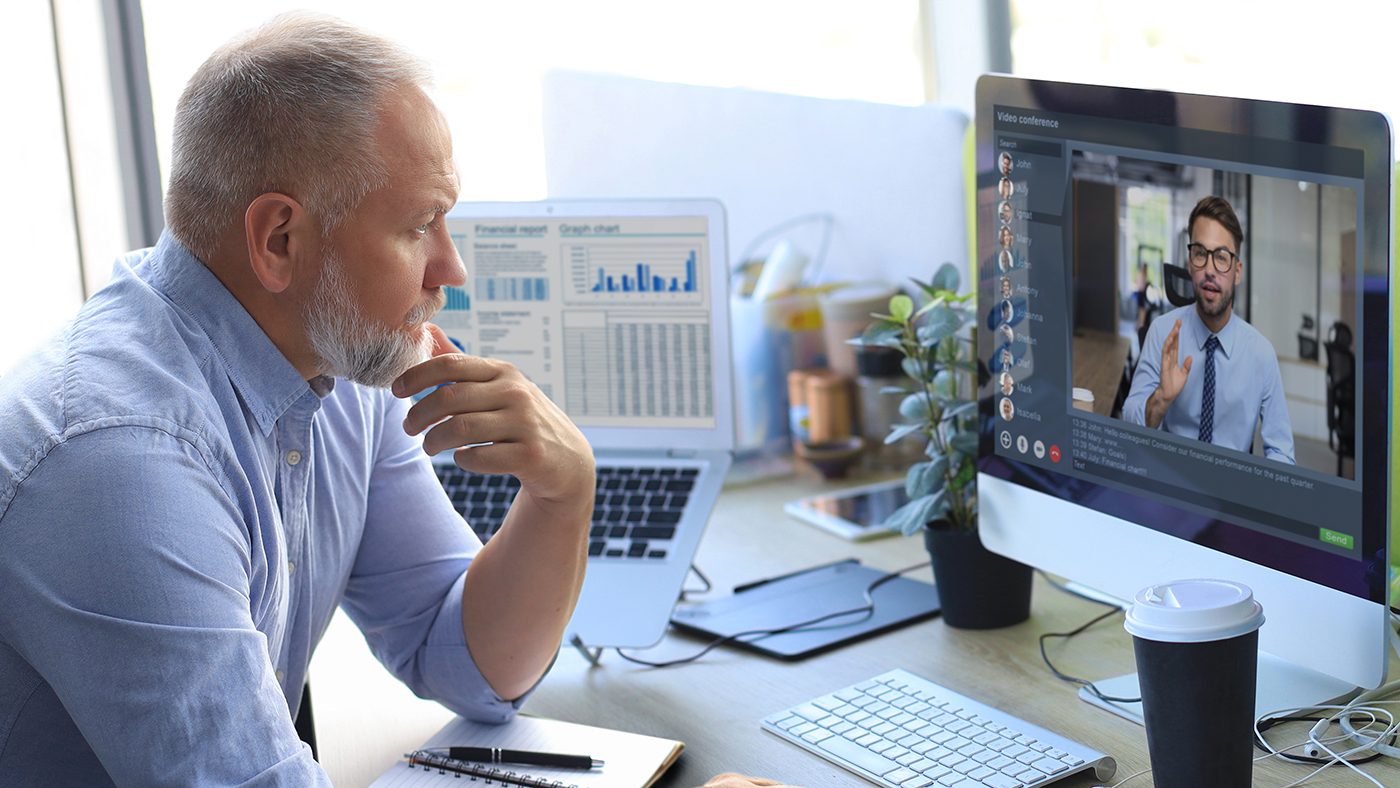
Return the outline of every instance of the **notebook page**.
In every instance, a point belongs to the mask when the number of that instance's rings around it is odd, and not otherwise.
[[[649,786],[679,754],[684,745],[678,741],[523,715],[519,715],[512,722],[502,725],[474,723],[458,717],[429,739],[423,747],[478,746],[583,755],[604,761],[603,768],[588,771],[513,764],[497,765],[499,769],[558,782],[566,786],[624,788]],[[411,767],[403,760],[374,782],[371,788],[405,788],[441,785],[446,777],[437,771]]]

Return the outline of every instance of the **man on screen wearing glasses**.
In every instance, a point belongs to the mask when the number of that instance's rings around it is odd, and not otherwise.
[[[1244,261],[1239,255],[1244,233],[1232,206],[1220,196],[1206,196],[1195,205],[1189,219],[1188,262],[1196,294],[1196,303],[1175,309],[1152,321],[1122,414],[1124,420],[1249,453],[1258,424],[1266,458],[1294,465],[1294,443],[1276,352],[1264,335],[1232,312],[1235,291],[1243,277]]]

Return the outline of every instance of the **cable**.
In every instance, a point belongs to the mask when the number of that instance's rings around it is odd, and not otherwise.
[[[679,597],[681,601],[687,600],[691,595],[700,594],[706,594],[713,590],[713,584],[705,574],[692,562],[688,570],[698,577],[703,584],[703,588],[698,589],[682,588]]]
[[[1057,669],[1051,661],[1046,650],[1046,640],[1050,638],[1072,638],[1111,616],[1124,612],[1122,608],[1116,607],[1095,617],[1072,631],[1065,633],[1044,633],[1039,638],[1039,645],[1041,656],[1047,667],[1056,678],[1082,687],[1102,701],[1110,703],[1141,703],[1141,697],[1133,698],[1119,697],[1106,695],[1100,691],[1092,681],[1068,675]]]
[[[830,613],[782,627],[770,629],[759,629],[743,631],[715,639],[695,654],[681,658],[659,662],[653,662],[629,655],[620,649],[614,649],[619,657],[631,662],[654,668],[663,668],[695,661],[722,644],[752,636],[758,636],[741,642],[752,642],[763,637],[790,632],[846,627],[866,620],[874,613],[873,591],[882,585],[904,574],[930,566],[931,562],[924,562],[888,573],[871,582],[863,591],[865,603],[860,606]],[[822,627],[817,625],[834,618],[856,614],[864,614],[860,619]]]
[[[1331,765],[1338,762],[1334,759],[1316,758],[1301,754],[1297,755],[1286,754],[1288,749],[1274,750],[1264,737],[1265,732],[1279,725],[1295,722],[1320,722],[1332,719],[1328,717],[1300,715],[1296,716],[1285,715],[1261,718],[1255,722],[1254,746],[1272,756],[1295,763],[1321,765]],[[1370,756],[1350,762],[1360,764],[1368,763],[1382,757],[1382,753],[1374,752]],[[1305,741],[1294,747],[1303,747],[1311,742]],[[1338,736],[1338,740],[1345,740],[1347,736]],[[1392,742],[1396,738],[1392,736]]]
[[[1100,622],[1116,614],[1125,612],[1123,608],[1110,602],[1080,593],[1055,580],[1043,572],[1038,573],[1053,586],[1065,593],[1112,609],[1094,618],[1077,628],[1067,633],[1044,633],[1039,638],[1039,647],[1042,658],[1047,667],[1055,677],[1063,681],[1082,687],[1101,701],[1108,703],[1141,703],[1141,697],[1129,698],[1105,695],[1092,681],[1068,675],[1057,669],[1049,658],[1046,648],[1046,641],[1050,638],[1060,638],[1069,639],[1085,631]]]

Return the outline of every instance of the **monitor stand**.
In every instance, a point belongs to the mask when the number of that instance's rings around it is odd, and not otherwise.
[[[1261,651],[1259,655],[1255,719],[1272,712],[1348,700],[1358,692],[1357,688],[1343,681],[1295,664]],[[1082,687],[1078,692],[1081,699],[1136,723],[1143,724],[1142,703],[1120,703],[1103,701]],[[1138,697],[1140,693],[1137,673],[1094,682],[1103,695],[1114,697]]]

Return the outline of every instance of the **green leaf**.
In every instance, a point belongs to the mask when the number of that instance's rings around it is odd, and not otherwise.
[[[922,372],[919,359],[907,357],[901,361],[901,367],[907,376],[916,381],[923,382]]]
[[[902,323],[907,322],[914,311],[914,305],[912,300],[909,296],[902,294],[897,294],[891,298],[889,305],[890,313],[891,317],[895,320]]]
[[[947,458],[940,456],[928,462],[917,463],[910,468],[906,475],[906,494],[911,500],[922,496],[931,494],[942,489],[946,481],[945,476],[947,465]]]
[[[923,429],[924,425],[920,423],[914,424],[903,424],[895,425],[887,436],[884,441],[885,444],[892,444],[902,439]]]
[[[909,421],[925,422],[929,420],[930,413],[928,397],[920,391],[908,395],[901,401],[899,409],[900,415]]]
[[[917,330],[917,336],[921,344],[928,346],[933,346],[956,334],[965,322],[965,316],[960,312],[946,305],[941,305],[927,313]]]
[[[931,495],[913,499],[892,513],[884,522],[885,527],[898,530],[907,535],[913,534],[932,520],[938,519],[947,508],[943,501],[944,495],[942,490]]]
[[[977,456],[979,446],[979,437],[976,433],[968,432],[962,432],[953,436],[950,442],[953,448],[958,451],[971,457]]]
[[[955,292],[959,289],[960,283],[960,275],[957,267],[950,263],[944,263],[935,274],[931,282],[932,286],[937,289],[946,291]]]
[[[875,322],[870,324],[860,337],[848,340],[849,344],[860,346],[887,347],[897,349],[902,349],[903,328],[899,324],[887,322]]]
[[[977,404],[975,401],[963,401],[944,409],[943,420],[946,421],[960,417],[960,416],[969,415],[976,412]]]

